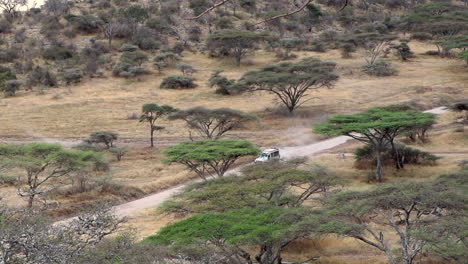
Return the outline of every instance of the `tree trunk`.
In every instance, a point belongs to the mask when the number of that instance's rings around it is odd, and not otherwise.
[[[33,204],[35,196],[34,194],[33,194],[29,196],[28,199],[28,208],[32,208],[33,206]]]
[[[404,168],[404,164],[401,158],[400,157],[399,152],[393,140],[390,140],[391,146],[392,146],[392,150],[395,156],[395,160],[396,162],[395,164],[397,169],[402,169]]]
[[[150,138],[151,147],[154,147],[154,129],[152,128],[151,127]]]
[[[382,167],[382,162],[381,151],[379,148],[376,152],[376,160],[377,164],[376,167],[376,171],[375,180],[379,181],[380,183],[382,180],[382,172],[383,168]]]
[[[240,66],[241,60],[241,54],[236,54],[235,58],[236,60],[236,66]]]

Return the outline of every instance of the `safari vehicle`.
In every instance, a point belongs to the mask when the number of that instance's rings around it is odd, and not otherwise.
[[[255,158],[255,163],[263,162],[278,161],[280,158],[279,148],[270,148],[262,151],[262,152],[256,160]]]

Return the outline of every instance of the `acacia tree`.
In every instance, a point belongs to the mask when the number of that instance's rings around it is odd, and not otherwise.
[[[247,86],[249,91],[266,91],[276,95],[291,113],[299,106],[304,103],[303,98],[308,95],[309,90],[325,87],[331,87],[338,78],[338,75],[335,73],[336,63],[332,62],[324,62],[318,59],[311,58],[307,58],[295,63],[289,62],[281,63],[276,65],[266,66],[259,70],[247,72],[240,80]]]
[[[360,240],[384,252],[392,264],[402,263],[407,264],[412,264],[428,241],[416,234],[428,229],[446,219],[456,219],[458,212],[466,212],[466,195],[445,185],[432,182],[409,182],[399,184],[383,185],[368,191],[348,191],[337,194],[326,202],[327,214],[332,217],[324,222],[322,232],[339,234]],[[391,237],[390,233],[397,235],[400,240],[397,251],[393,250],[390,243]]]
[[[372,108],[366,111],[357,114],[345,115],[339,115],[329,118],[327,122],[314,126],[314,132],[316,133],[333,136],[341,135],[345,135],[365,143],[371,147],[376,157],[376,167],[375,180],[382,181],[382,153],[387,146],[391,145],[396,156],[396,160],[401,161],[395,146],[395,141],[396,137],[414,129],[425,126],[434,122],[434,116],[433,114],[410,111],[400,112],[382,108]],[[402,168],[402,162],[398,162],[397,168]]]
[[[377,32],[368,32],[364,33],[360,33],[353,36],[354,40],[358,46],[363,48],[365,52],[364,55],[367,65],[374,65],[381,56],[386,47],[390,44],[391,41],[396,39],[397,37],[393,35],[385,34],[381,34]]]
[[[209,35],[206,42],[207,48],[213,52],[218,53],[227,52],[231,56],[235,57],[237,67],[240,66],[241,60],[246,54],[256,48],[257,43],[259,43],[264,37],[264,35],[252,32],[246,31],[241,31],[225,30],[227,31],[222,31]]]
[[[176,112],[168,117],[171,120],[176,120],[178,119],[183,120],[187,123],[188,127],[195,130],[203,137],[210,139],[219,139],[228,132],[234,129],[239,128],[246,122],[259,119],[256,116],[247,114],[240,111],[228,108],[209,109],[202,107],[196,107]]]
[[[213,177],[217,176],[222,177],[225,173],[234,163],[238,159],[245,156],[256,155],[259,153],[259,149],[253,146],[251,142],[240,140],[221,139],[219,140],[205,140],[190,142],[183,142],[177,145],[171,146],[161,152],[166,155],[166,162],[173,163],[171,162],[179,163],[184,165],[203,179],[207,180],[207,174],[209,174]]]
[[[148,103],[150,104],[144,104],[142,107],[142,113],[140,117],[139,122],[146,122],[149,124],[150,128],[150,139],[151,147],[154,147],[154,133],[155,131],[164,129],[164,127],[156,125],[156,121],[160,118],[164,116],[166,116],[177,111],[178,110],[172,107],[173,106],[165,105],[160,105],[152,103]]]
[[[302,208],[277,208],[255,209],[245,208],[247,209],[236,210],[224,213],[208,213],[196,215],[163,228],[156,234],[147,238],[145,241],[149,243],[172,245],[186,245],[209,242],[214,246],[224,252],[230,251],[234,253],[227,262],[231,263],[246,263],[250,264],[254,263],[265,264],[278,264],[282,263],[281,253],[290,243],[299,238],[309,235],[311,231],[301,227],[301,220],[307,217],[309,211]],[[258,246],[257,252],[254,257],[247,251],[241,248],[241,246]]]
[[[230,177],[201,182],[190,186],[182,193],[162,207],[169,211],[177,213],[192,212],[200,213],[213,212],[224,212],[235,209],[266,207],[285,207],[290,208],[297,207],[301,207],[304,202],[317,198],[320,194],[325,194],[332,188],[341,183],[336,175],[325,168],[320,166],[304,167],[304,159],[298,159],[285,162],[279,162],[272,164],[257,164],[248,166],[242,169],[242,177]]]
[[[32,208],[35,200],[38,196],[45,199],[47,194],[57,188],[51,182],[83,171],[92,169],[99,163],[103,162],[102,156],[97,153],[91,151],[71,150],[67,150],[57,144],[37,143],[22,145],[0,145],[0,163],[6,165],[8,169],[21,169],[26,173],[18,176],[25,184],[18,186],[18,194],[23,197],[27,197],[28,207]]]
[[[16,263],[34,263],[38,264],[61,263],[82,263],[77,260],[82,256],[86,254],[86,250],[93,248],[108,236],[116,232],[124,220],[114,216],[108,207],[99,207],[87,213],[81,214],[75,219],[64,224],[54,224],[43,215],[36,212],[30,211],[21,212],[16,211],[6,212],[0,212],[0,262],[5,264]]]

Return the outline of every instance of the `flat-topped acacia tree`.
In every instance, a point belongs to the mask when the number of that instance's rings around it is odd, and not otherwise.
[[[235,58],[237,66],[240,66],[241,60],[247,53],[251,51],[256,47],[257,43],[261,41],[265,36],[254,32],[244,31],[225,30],[225,31],[216,32],[208,36],[206,43],[208,49],[214,51],[223,50],[227,50],[231,56]]]
[[[376,158],[376,169],[375,180],[382,181],[382,153],[387,146],[391,145],[397,156],[397,160],[399,160],[398,154],[394,145],[394,141],[396,137],[414,129],[425,126],[434,122],[434,115],[432,114],[413,111],[408,111],[400,112],[389,109],[381,108],[371,108],[364,112],[348,115],[337,115],[330,118],[324,123],[314,126],[313,132],[331,136],[345,135],[368,144],[372,148]]]
[[[51,183],[55,180],[55,185],[57,185],[57,181],[66,177],[72,176],[76,173],[86,171],[95,168],[97,164],[105,162],[101,154],[92,151],[68,150],[57,144],[39,143],[32,143],[24,145],[0,145],[0,165],[8,170],[18,169],[24,172],[19,177],[21,183],[18,187],[18,193],[21,197],[25,197],[29,208],[32,208],[34,203],[38,197],[46,198],[46,195],[57,188]]]
[[[228,108],[209,109],[202,107],[195,107],[189,109],[176,112],[168,117],[171,120],[176,120],[178,119],[183,120],[187,123],[188,127],[195,130],[203,137],[210,139],[218,139],[230,131],[240,127],[246,122],[259,119],[255,115],[251,115],[240,111]]]
[[[156,121],[160,118],[164,116],[166,116],[177,111],[178,110],[172,107],[173,106],[165,105],[159,105],[154,103],[150,103],[148,104],[144,104],[142,107],[142,113],[139,120],[141,122],[145,122],[149,123],[150,127],[150,139],[151,147],[154,147],[154,132],[157,130],[161,130],[165,127],[155,125]]]
[[[260,151],[250,142],[242,140],[221,139],[219,140],[206,140],[187,142],[183,142],[177,145],[171,146],[161,152],[166,155],[166,162],[173,162],[182,164],[186,166],[192,171],[205,180],[207,179],[207,174],[214,176],[222,177],[228,169],[232,166],[235,161],[244,156],[257,155]]]
[[[291,113],[304,102],[304,98],[310,90],[325,87],[331,87],[336,80],[338,80],[338,75],[335,73],[336,63],[332,62],[326,62],[313,58],[307,58],[295,63],[289,62],[266,66],[258,70],[248,72],[241,78],[241,82],[247,86],[249,91],[266,91],[276,95]]]

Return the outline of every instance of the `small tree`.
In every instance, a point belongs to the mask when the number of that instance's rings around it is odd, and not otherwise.
[[[246,156],[255,155],[259,153],[259,150],[248,141],[221,139],[219,140],[205,140],[190,142],[184,142],[167,148],[163,152],[167,157],[165,161],[170,163],[174,162],[182,164],[196,173],[200,177],[205,180],[207,179],[207,174],[211,174],[212,177],[222,177],[229,168],[240,158]]]
[[[264,67],[259,70],[248,72],[243,76],[241,80],[245,85],[249,87],[250,91],[266,91],[275,94],[287,108],[291,113],[304,102],[303,99],[307,95],[310,90],[322,87],[330,87],[338,79],[338,75],[334,72],[336,65],[334,62],[322,62],[320,59],[308,58],[296,63],[288,62]]]
[[[117,133],[112,132],[108,131],[99,131],[91,134],[89,138],[85,140],[87,143],[92,144],[103,144],[105,145],[107,149],[114,147],[114,143],[118,138],[118,137]]]
[[[407,43],[407,41],[403,41],[398,44],[392,46],[396,51],[398,55],[402,61],[407,61],[412,55],[413,57],[413,53]]]
[[[200,135],[209,139],[218,139],[231,130],[241,127],[245,122],[258,119],[256,116],[247,114],[240,111],[227,108],[211,109],[200,107],[196,107],[187,110],[179,111],[168,117],[172,120],[180,119],[185,121],[189,128],[196,130]]]
[[[109,152],[114,153],[117,160],[117,161],[121,161],[124,155],[128,154],[129,148],[124,146],[122,147],[111,147],[109,150]]]
[[[449,106],[449,110],[450,109],[455,112],[459,112],[463,114],[464,113],[463,123],[468,123],[468,99],[464,99],[466,100],[463,100],[456,102]]]
[[[192,74],[197,72],[197,70],[192,66],[191,65],[182,63],[183,64],[178,64],[177,67],[182,73],[183,75],[188,76],[186,75],[191,76]]]
[[[376,157],[376,167],[375,180],[382,181],[382,172],[383,168],[382,161],[382,154],[386,147],[391,145],[393,150],[396,155],[396,160],[400,160],[395,144],[395,138],[414,128],[423,126],[434,121],[434,114],[415,112],[401,112],[393,111],[383,108],[373,108],[364,112],[350,115],[339,115],[329,118],[327,122],[314,126],[314,132],[327,135],[345,135],[368,144],[373,150]],[[396,167],[400,168],[404,167],[400,161]]]
[[[391,41],[396,39],[397,37],[393,35],[383,34],[377,32],[373,32],[367,33],[359,33],[354,35],[353,37],[355,41],[358,46],[363,48],[365,52],[364,57],[368,65],[372,65],[377,62],[383,53],[385,49]]]
[[[141,122],[147,122],[150,126],[150,137],[151,147],[154,147],[154,132],[158,130],[161,130],[165,127],[158,126],[155,124],[158,119],[164,116],[166,116],[172,113],[177,111],[176,109],[171,106],[167,105],[160,105],[152,103],[148,104],[144,104],[142,107],[142,113],[139,120]]]
[[[215,33],[208,36],[207,43],[207,48],[214,52],[227,51],[229,55],[235,57],[237,67],[240,66],[241,60],[247,53],[253,50],[256,46],[265,36],[252,32],[244,31],[232,31],[228,30]]]
[[[56,179],[61,179],[87,169],[93,169],[97,162],[102,162],[102,158],[99,154],[90,151],[70,150],[63,149],[60,145],[43,143],[33,143],[24,145],[0,145],[0,163],[7,166],[7,168],[16,168],[24,170],[24,181],[26,186],[18,186],[18,194],[23,197],[27,197],[28,207],[32,209],[35,199],[39,196],[44,198],[47,194],[56,188],[50,183]],[[18,177],[22,179],[23,175]]]

